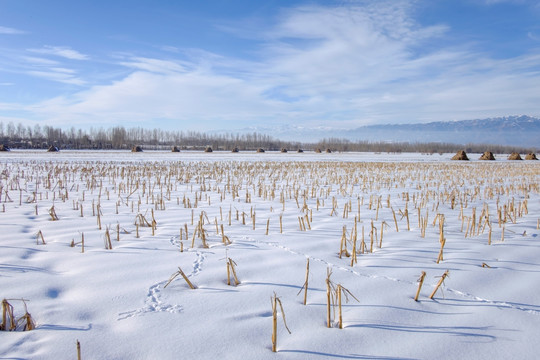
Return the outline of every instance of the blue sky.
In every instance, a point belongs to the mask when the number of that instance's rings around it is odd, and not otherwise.
[[[0,0],[0,122],[8,122],[82,128],[120,125],[183,130],[242,129],[248,127],[270,127],[290,124],[305,127],[353,128],[368,124],[446,121],[524,114],[540,117],[540,2],[524,0],[470,0],[288,1],[266,0],[147,1]]]

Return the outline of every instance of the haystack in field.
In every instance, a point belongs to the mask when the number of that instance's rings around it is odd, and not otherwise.
[[[324,151],[327,153],[332,153],[332,152],[330,148],[328,148]]]
[[[0,151],[4,152],[6,151],[10,151],[10,149],[7,145],[1,144],[0,145]]]
[[[58,152],[59,150],[59,148],[53,145],[52,145],[48,148],[47,152]]]
[[[171,150],[171,152],[180,152],[180,150],[177,146],[173,146]]]
[[[488,151],[487,151],[483,153],[479,159],[480,160],[496,160],[492,152]]]
[[[535,153],[530,153],[525,156],[525,160],[538,160],[538,159]]]
[[[467,156],[466,152],[464,150],[460,150],[450,159],[453,160],[462,160],[467,161],[470,159]]]
[[[508,160],[523,160],[520,155],[519,153],[512,153],[508,156]]]
[[[280,152],[282,153],[286,153],[289,151],[285,148],[281,148]]]
[[[131,150],[131,152],[143,152],[143,150],[141,146],[137,145],[138,146],[133,146]]]
[[[236,153],[240,152],[239,151],[239,148],[238,147],[234,147],[231,152]]]
[[[213,152],[213,149],[209,146],[207,146],[204,151],[204,152],[209,153]]]
[[[314,151],[317,153],[321,153],[322,152],[320,148],[318,148]]]
[[[266,151],[262,148],[259,148],[255,151],[258,153],[263,153]]]
[[[302,153],[305,151],[303,149],[299,149],[298,148],[297,153]]]

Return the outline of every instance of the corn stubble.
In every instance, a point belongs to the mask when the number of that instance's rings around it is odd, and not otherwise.
[[[227,267],[227,285],[231,285],[231,274],[232,274],[234,281],[234,285],[236,286],[240,284],[240,282],[236,273],[235,265],[236,266],[237,266],[236,262],[234,262],[231,258],[227,258],[227,263],[226,261]]]
[[[272,338],[271,336],[272,344],[272,352],[277,352],[277,326],[278,320],[277,322],[278,312],[278,304],[281,311],[281,313],[285,329],[291,334],[291,332],[287,326],[286,319],[282,304],[281,299],[277,297],[275,292],[271,300],[272,300]]]
[[[164,286],[165,289],[176,277],[181,276],[183,276],[182,277],[190,288],[190,289],[194,289],[198,288],[194,285],[193,285],[184,272],[180,267],[178,267],[178,271],[172,274],[167,282]]]
[[[438,290],[444,282],[444,281],[449,275],[449,270],[446,270],[440,278],[433,291],[429,297],[432,300]]]
[[[39,165],[41,175],[20,169],[36,167],[33,162],[5,163],[6,173],[12,174],[0,183],[0,200],[4,213],[16,206],[27,207],[38,216],[38,206],[49,211],[42,218],[57,225],[69,221],[68,210],[81,218],[96,217],[91,229],[83,229],[87,234],[87,250],[92,251],[94,238],[101,250],[99,239],[104,238],[105,248],[113,252],[111,225],[116,223],[116,240],[120,241],[121,228],[126,235],[121,241],[147,241],[146,231],[159,238],[156,216],[161,211],[178,211],[179,217],[173,228],[180,229],[180,251],[184,253],[184,246],[223,249],[234,243],[239,230],[260,239],[272,233],[279,222],[279,234],[298,236],[300,242],[317,238],[321,225],[333,235],[329,239],[336,262],[352,267],[362,263],[362,258],[391,248],[397,244],[396,234],[405,230],[409,238],[421,241],[424,246],[438,256],[427,259],[431,264],[449,262],[459,237],[488,244],[506,241],[516,234],[514,225],[529,214],[529,195],[539,193],[538,167],[534,165],[479,164],[469,167],[445,163],[308,162],[236,161],[210,162],[150,162],[142,164],[95,162],[89,164],[85,162],[47,162]],[[349,290],[331,280],[331,270],[326,270],[327,326],[343,326],[341,303],[350,296],[358,301]],[[3,300],[2,330],[13,331],[19,322],[27,331],[36,327],[28,311],[16,320],[9,300]],[[277,325],[278,307],[283,311],[280,299],[274,294],[272,301],[274,328],[272,337],[273,351],[277,351]],[[226,256],[227,285],[239,285],[235,262]],[[81,252],[85,253],[85,234],[81,231],[66,236],[72,247],[81,246]],[[305,281],[298,294],[303,293],[303,305],[308,303],[309,257],[306,262]],[[180,275],[191,290],[196,288],[180,267],[170,277],[165,288]],[[449,274],[447,270],[440,278],[429,298],[433,299]],[[422,272],[414,300],[418,301],[426,273]],[[43,233],[40,229],[35,236],[36,245],[46,245]],[[120,224],[116,215],[128,213],[130,220]],[[48,227],[44,227],[51,243],[57,242]],[[461,229],[447,226],[461,222]],[[29,193],[26,203],[22,198],[23,193]],[[540,219],[536,219],[536,229],[540,229]],[[485,262],[481,267],[490,268]]]
[[[327,276],[325,281],[327,290],[327,327],[330,328],[332,327],[332,319],[335,319],[335,312],[336,306],[338,309],[338,326],[341,330],[343,328],[342,305],[342,297],[344,296],[347,302],[349,301],[348,296],[350,296],[358,302],[360,302],[351,292],[340,284],[334,284],[331,280],[332,271],[329,267],[327,270]]]
[[[29,312],[28,313],[26,302],[29,300],[21,299],[10,299],[11,302],[16,300],[21,301],[24,307],[24,315],[17,319],[15,315],[13,305],[9,303],[8,299],[2,299],[2,321],[0,324],[0,331],[14,331],[18,330],[25,331],[30,331],[35,329],[36,325],[34,320]]]

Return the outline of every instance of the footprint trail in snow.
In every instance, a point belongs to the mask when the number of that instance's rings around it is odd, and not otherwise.
[[[122,320],[136,316],[143,315],[147,313],[160,312],[179,313],[183,311],[183,306],[176,304],[165,304],[162,299],[162,294],[163,288],[168,281],[168,279],[154,284],[149,288],[145,301],[145,306],[136,310],[120,313],[118,320]],[[193,269],[186,277],[192,277],[197,275],[202,271],[204,260],[206,259],[206,255],[201,251],[189,249],[188,252],[195,252],[196,258],[193,264]],[[171,244],[180,248],[180,242],[174,237],[170,239]]]

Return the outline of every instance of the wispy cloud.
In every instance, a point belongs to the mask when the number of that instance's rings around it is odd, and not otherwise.
[[[81,86],[87,83],[79,76],[79,71],[63,63],[63,59],[51,59],[41,56],[29,56],[26,50],[19,51],[11,50],[6,51],[0,51],[0,65],[1,71],[12,74],[24,75],[61,83]],[[18,84],[23,84],[26,80],[22,79]]]
[[[26,73],[33,76],[40,77],[49,80],[68,84],[77,85],[83,85],[87,82],[77,77],[72,75],[72,72],[49,70],[51,71],[41,71],[33,70]]]
[[[532,32],[528,32],[527,35],[528,38],[535,41],[540,41],[540,35],[537,34],[531,31]]]
[[[57,61],[45,58],[30,56],[21,56],[21,60],[22,60],[30,64],[40,66],[54,66],[59,64],[59,62]]]
[[[161,46],[158,46],[158,48],[164,51],[174,53],[179,53],[180,51],[180,49],[176,47],[172,46],[165,45]]]
[[[0,34],[13,35],[25,34],[27,32],[13,28],[8,27],[0,26]]]
[[[347,2],[342,6],[302,6],[283,10],[274,25],[249,34],[250,40],[258,42],[258,48],[251,48],[251,60],[229,57],[202,49],[185,50],[166,58],[136,56],[123,54],[116,63],[130,71],[115,81],[88,88],[70,95],[60,96],[35,105],[32,110],[43,117],[57,121],[86,123],[90,120],[130,124],[158,119],[161,126],[213,129],[230,123],[237,127],[250,125],[292,122],[306,126],[331,126],[345,128],[380,122],[390,123],[462,119],[525,113],[539,115],[538,105],[540,90],[539,52],[534,50],[509,58],[494,57],[474,48],[474,44],[446,45],[445,39],[453,30],[445,24],[423,26],[413,17],[415,1],[397,0],[370,2]],[[49,64],[46,71],[36,71],[33,75],[79,85],[84,83],[63,64]]]
[[[68,84],[81,86],[87,83],[77,75],[77,70],[64,66],[61,61],[54,60],[42,57],[22,55],[20,58],[21,60],[19,64],[20,68],[18,71],[22,72],[28,75],[33,76],[52,81]]]
[[[35,53],[50,55],[61,57],[72,60],[88,60],[89,56],[81,53],[68,47],[56,46],[44,46],[43,48],[37,49],[28,49],[28,51]]]
[[[51,70],[58,73],[69,74],[75,74],[76,72],[75,70],[66,68],[55,67],[50,69]]]
[[[267,111],[273,115],[276,111],[275,107],[269,105],[260,95],[261,91],[252,84],[246,84],[241,80],[225,76],[192,73],[186,74],[159,74],[143,71],[137,71],[125,78],[110,85],[93,87],[87,91],[81,92],[74,96],[55,98],[37,105],[35,111],[51,116],[55,116],[60,121],[83,121],[90,116],[97,121],[111,122],[111,117],[118,121],[145,122],[154,119],[173,119],[178,125],[183,124],[192,128],[199,128],[205,122],[216,124],[232,120],[247,122],[255,118],[260,118],[262,112]]]
[[[156,73],[166,73],[185,72],[184,67],[180,63],[175,61],[165,60],[150,58],[137,57],[133,57],[127,61],[123,61],[119,63],[124,66],[136,69]]]

